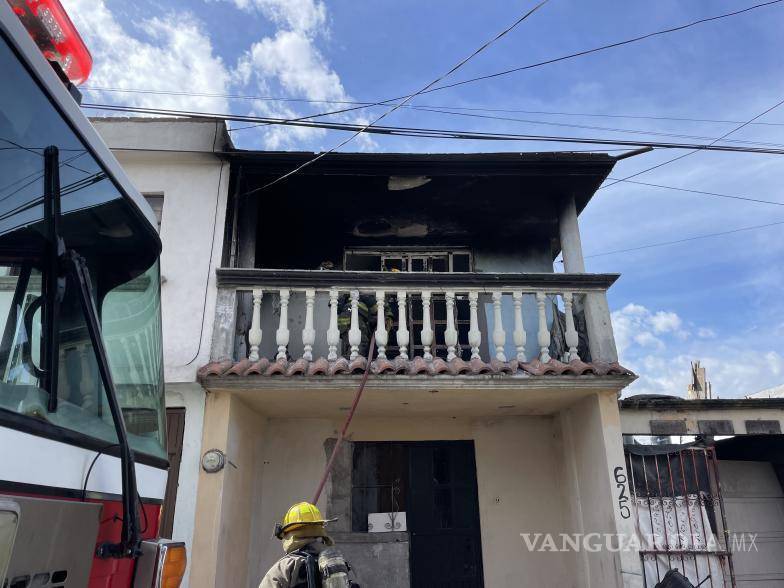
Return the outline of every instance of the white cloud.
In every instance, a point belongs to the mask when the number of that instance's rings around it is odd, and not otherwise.
[[[352,101],[351,96],[346,91],[339,77],[317,46],[318,40],[328,34],[326,9],[323,3],[312,0],[231,0],[238,8],[258,12],[281,28],[272,35],[255,42],[240,58],[233,72],[235,82],[245,87],[253,86],[261,94],[271,94],[317,101]],[[308,142],[313,143],[327,136],[324,130],[297,127],[269,126],[260,128],[263,133],[263,148],[274,150],[292,148]],[[256,101],[253,105],[253,114],[281,118],[295,118],[302,115],[285,103],[270,101]],[[356,149],[371,150],[377,145],[367,134],[356,138]],[[361,116],[339,115],[332,120],[351,121],[360,124],[365,122]],[[333,110],[335,105],[313,103],[316,110]],[[249,135],[235,135],[235,140],[242,140]]]
[[[259,11],[267,18],[277,25],[286,27],[290,30],[305,32],[316,32],[323,31],[326,24],[327,14],[324,3],[312,0],[231,0],[239,9],[250,10],[255,9]]]
[[[673,311],[652,311],[644,306],[631,303],[612,313],[612,321],[621,362],[641,377],[625,391],[625,395],[646,393],[684,396],[690,381],[690,361],[699,359],[707,371],[708,379],[712,382],[714,394],[724,398],[739,397],[760,389],[779,384],[784,376],[784,355],[767,346],[769,341],[758,341],[752,336],[735,336],[716,342],[717,334],[713,328],[701,326],[688,327],[696,332],[697,337],[691,337],[691,331],[683,328],[684,321]]]
[[[92,53],[94,66],[88,86],[167,91],[176,90],[212,94],[224,94],[228,91],[229,73],[221,58],[214,54],[210,37],[197,19],[187,12],[180,11],[143,20],[132,30],[125,29],[116,19],[103,0],[64,0],[64,5]],[[131,93],[99,93],[100,100],[128,105],[213,112],[228,112],[228,102],[223,98]]]
[[[313,100],[347,100],[348,98],[339,77],[331,68],[315,46],[311,38],[299,31],[278,31],[274,37],[267,37],[254,44],[240,62],[239,69],[244,72],[252,71],[264,81],[271,77],[276,78],[285,92],[290,95],[302,97]]]
[[[663,333],[677,331],[681,325],[681,320],[676,313],[672,312],[659,311],[650,317],[650,322],[653,327],[655,333]]]

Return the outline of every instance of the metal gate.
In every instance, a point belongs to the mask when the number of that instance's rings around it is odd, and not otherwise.
[[[717,463],[713,448],[699,447],[677,448],[653,445],[626,445],[626,459],[636,526],[640,543],[640,554],[645,588],[652,588],[661,581],[668,570],[676,568],[696,586],[707,588],[735,588],[735,583],[726,520],[719,482]]]

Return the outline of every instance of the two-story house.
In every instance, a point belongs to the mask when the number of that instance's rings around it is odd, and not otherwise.
[[[587,153],[384,154],[332,153],[287,180],[265,189],[269,182],[313,157],[312,153],[233,152],[225,154],[231,168],[222,265],[217,270],[217,301],[209,362],[198,373],[207,394],[203,445],[224,451],[227,465],[218,473],[200,472],[191,586],[254,586],[281,553],[280,543],[270,537],[274,525],[292,502],[311,499],[368,362],[371,376],[319,507],[339,520],[330,527],[366,586],[470,586],[519,587],[522,575],[530,586],[622,586],[624,572],[640,574],[637,554],[527,549],[523,533],[621,533],[631,523],[619,507],[614,469],[624,464],[617,397],[635,376],[618,364],[606,294],[618,276],[585,273],[577,218],[617,161],[611,155]],[[562,256],[564,272],[555,272],[554,260]]]

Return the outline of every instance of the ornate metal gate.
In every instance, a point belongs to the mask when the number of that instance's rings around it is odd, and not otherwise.
[[[735,583],[724,508],[719,481],[717,463],[713,447],[695,447],[681,448],[670,446],[644,445],[626,445],[626,460],[637,532],[640,540],[640,554],[646,588],[651,588],[661,581],[668,570],[676,568],[696,586],[715,588],[735,588]]]

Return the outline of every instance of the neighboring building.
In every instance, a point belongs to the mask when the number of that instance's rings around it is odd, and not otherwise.
[[[707,379],[706,372],[706,368],[702,367],[699,360],[691,362],[691,372],[692,380],[688,387],[688,398],[692,400],[702,400],[713,398],[711,384]]]
[[[196,381],[196,369],[208,360],[215,307],[215,267],[220,267],[229,177],[229,164],[211,152],[225,150],[231,146],[224,123],[215,121],[153,118],[117,118],[91,119],[98,132],[111,149],[138,190],[147,197],[157,216],[163,247],[161,259],[163,347],[169,445],[170,473],[161,525],[161,535],[185,541],[191,551],[196,503],[196,492],[202,443],[205,391]]]
[[[368,386],[320,506],[340,520],[331,527],[366,587],[455,585],[519,588],[522,576],[530,586],[622,586],[624,575],[641,582],[637,553],[529,552],[520,533],[628,533],[634,530],[617,500],[616,468],[625,464],[616,398],[635,376],[618,364],[606,293],[618,276],[585,274],[577,218],[617,161],[609,155],[580,153],[524,153],[427,155],[333,153],[267,190],[265,184],[313,157],[312,153],[237,152],[229,154],[231,183],[223,266],[217,270],[218,292],[210,362],[200,371],[200,381],[207,390],[203,448],[223,449],[228,463],[219,473],[200,472],[191,586],[254,586],[282,551],[270,531],[292,502],[311,498],[361,377],[370,332],[380,323]],[[407,530],[369,533],[368,519],[405,511]],[[555,273],[553,260],[562,253],[565,273]]]

